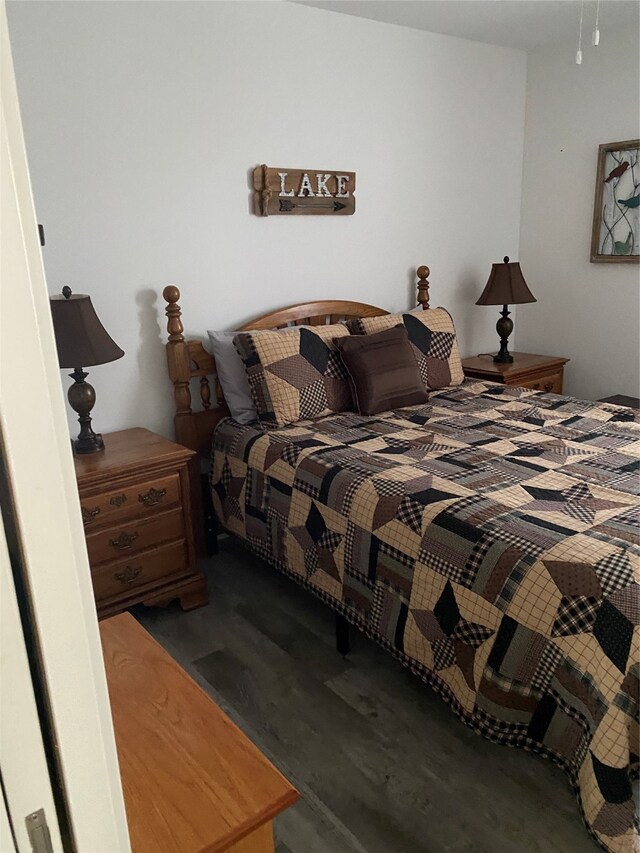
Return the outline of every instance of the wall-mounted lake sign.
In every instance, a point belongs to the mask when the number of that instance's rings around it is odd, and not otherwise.
[[[355,200],[356,176],[354,172],[305,169],[274,168],[262,165],[256,167],[253,174],[254,194],[254,211],[258,216],[281,215],[352,215],[355,211]]]

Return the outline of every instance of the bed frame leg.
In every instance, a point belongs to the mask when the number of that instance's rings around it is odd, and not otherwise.
[[[210,556],[218,553],[218,535],[217,524],[211,494],[209,479],[206,474],[201,474],[202,502],[204,526],[205,550],[206,556]]]
[[[350,651],[349,623],[343,615],[336,613],[336,647],[338,652],[342,655],[347,655]]]

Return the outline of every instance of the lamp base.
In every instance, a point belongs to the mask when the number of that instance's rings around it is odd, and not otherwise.
[[[72,441],[73,452],[76,454],[85,454],[97,452],[104,450],[104,442],[101,434],[97,434],[91,431],[91,437],[81,436]]]
[[[508,351],[505,347],[504,352],[501,347],[501,349],[493,358],[494,363],[513,363],[514,359],[512,355]]]
[[[79,415],[80,431],[78,438],[72,441],[74,453],[83,454],[98,452],[104,449],[104,442],[101,434],[97,434],[92,430],[90,413],[95,403],[95,390],[85,379],[88,374],[80,368],[76,368],[70,376],[75,381],[69,388],[67,397],[72,408]]]
[[[513,358],[508,350],[508,339],[513,329],[513,322],[509,316],[508,305],[503,305],[500,319],[496,322],[496,330],[500,338],[500,349],[493,359],[494,363],[513,363]]]

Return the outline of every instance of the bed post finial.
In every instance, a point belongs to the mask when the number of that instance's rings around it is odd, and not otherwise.
[[[170,342],[183,342],[184,338],[182,333],[184,330],[181,319],[181,309],[178,303],[180,296],[180,290],[174,285],[167,285],[163,291],[163,297],[168,304],[166,308],[167,322],[167,330]]]
[[[417,301],[425,310],[429,308],[429,286],[428,277],[430,274],[429,266],[422,265],[417,268],[418,283],[417,288]]]
[[[191,395],[189,386],[190,374],[190,359],[187,345],[184,340],[183,333],[184,329],[181,319],[181,309],[178,303],[180,292],[177,286],[169,285],[163,289],[163,297],[167,303],[166,309],[168,338],[167,351],[167,359],[170,378],[174,386],[174,394],[176,414],[191,413]]]

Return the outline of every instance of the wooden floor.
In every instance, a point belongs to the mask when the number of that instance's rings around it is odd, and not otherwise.
[[[468,729],[428,687],[365,637],[357,634],[346,659],[335,652],[333,615],[324,604],[252,556],[233,540],[223,539],[219,554],[202,564],[209,581],[210,605],[185,614],[175,604],[165,610],[136,608],[133,613],[204,688],[301,792],[301,801],[276,820],[277,853],[575,853],[591,853],[599,849],[582,824],[575,801],[563,772],[537,756],[487,742]]]

